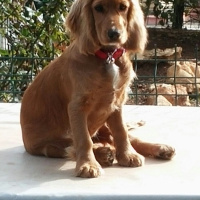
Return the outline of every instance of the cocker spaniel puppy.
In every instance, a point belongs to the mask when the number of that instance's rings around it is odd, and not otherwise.
[[[48,157],[64,157],[68,156],[67,147],[73,146],[75,150],[76,166],[76,175],[82,177],[98,177],[102,170],[101,165],[108,165],[112,163],[114,154],[119,165],[131,167],[141,166],[143,162],[143,155],[169,159],[174,155],[174,150],[172,147],[165,145],[145,143],[128,135],[128,130],[122,119],[122,106],[126,99],[126,89],[134,75],[131,61],[129,59],[130,52],[143,52],[147,41],[147,35],[144,23],[143,15],[138,0],[75,0],[66,20],[66,25],[71,34],[72,41],[70,45],[61,56],[52,62],[38,75],[34,81],[26,91],[22,100],[21,113],[21,124],[24,144],[27,152],[36,155],[44,155]],[[93,143],[98,141],[98,147]]]

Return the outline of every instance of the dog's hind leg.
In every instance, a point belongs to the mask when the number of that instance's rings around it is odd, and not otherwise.
[[[53,140],[43,141],[37,144],[33,144],[27,148],[25,144],[26,151],[33,155],[38,155],[55,158],[63,158],[68,157],[67,152],[67,147],[72,146],[73,144],[73,140],[70,138],[60,138],[62,139],[57,139]]]
[[[172,147],[168,145],[145,142],[134,137],[129,134],[129,139],[131,143],[131,144],[136,151],[140,154],[146,157],[150,157],[162,159],[169,160],[175,155],[175,149]]]
[[[73,142],[72,139],[68,138],[66,139],[65,139],[51,143],[46,144],[43,148],[42,151],[42,152],[46,157],[59,158],[63,158],[68,157],[67,152],[67,147],[71,146],[72,144],[73,146]]]
[[[129,139],[131,144],[136,151],[140,154],[146,157],[150,157],[164,159],[171,159],[175,154],[175,149],[172,147],[168,145],[162,144],[153,143],[145,142],[137,138],[132,136],[129,133]],[[93,142],[105,144],[107,143],[111,145],[112,146],[114,145],[113,140],[112,134],[108,126],[104,125],[99,130],[97,135],[93,138]],[[111,149],[113,152],[114,155],[114,152],[112,148]],[[106,157],[106,155],[103,156]]]

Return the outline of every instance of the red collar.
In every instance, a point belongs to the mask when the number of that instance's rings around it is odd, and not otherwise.
[[[106,52],[101,49],[95,52],[95,56],[96,56],[101,59],[106,60],[108,63],[115,62],[115,60],[119,58],[125,53],[125,49],[123,48],[118,48],[111,52]]]

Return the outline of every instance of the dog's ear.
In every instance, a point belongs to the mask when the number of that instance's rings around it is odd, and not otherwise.
[[[145,48],[147,41],[147,33],[146,28],[144,22],[144,16],[142,11],[138,0],[130,0],[131,3],[130,6],[128,13],[128,35],[128,39],[124,46],[126,49],[135,52],[143,52],[143,51]]]
[[[98,40],[96,35],[96,31],[91,7],[92,1],[93,0],[75,0],[66,19],[66,27],[70,32],[72,41],[73,40],[77,40],[79,49],[81,53],[86,54],[94,54],[94,53],[97,49]]]
[[[66,30],[70,32],[71,36],[72,37],[76,37],[76,36],[80,30],[79,31],[80,27],[80,22],[81,18],[80,20],[81,10],[81,1],[77,0],[73,3],[73,4],[70,10],[70,11],[67,16],[66,19],[65,26],[66,24]]]

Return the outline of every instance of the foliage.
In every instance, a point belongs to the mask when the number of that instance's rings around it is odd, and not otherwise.
[[[165,25],[169,26],[170,22],[174,28],[182,28],[182,24],[183,18],[183,11],[187,17],[188,14],[189,16],[191,11],[194,12],[196,12],[199,17],[200,15],[199,11],[197,8],[199,6],[199,0],[162,0],[164,1],[156,0],[147,0],[144,2],[143,0],[143,9],[146,17],[148,15],[150,10],[150,6],[154,5],[153,6],[153,13],[159,20],[160,18],[159,23],[164,26]],[[177,17],[182,18],[182,19],[181,19],[177,21]],[[182,7],[183,9],[181,13],[181,11]],[[176,24],[179,23],[181,24]]]
[[[17,97],[9,96],[6,92],[11,90],[15,92],[24,90],[35,75],[50,61],[49,58],[53,59],[54,55],[57,55],[61,52],[60,47],[66,46],[70,40],[65,32],[63,24],[64,22],[65,16],[69,10],[72,0],[26,0],[28,1],[20,0],[0,0],[1,13],[0,16],[0,34],[6,43],[6,47],[0,47],[0,101],[13,101]]]

